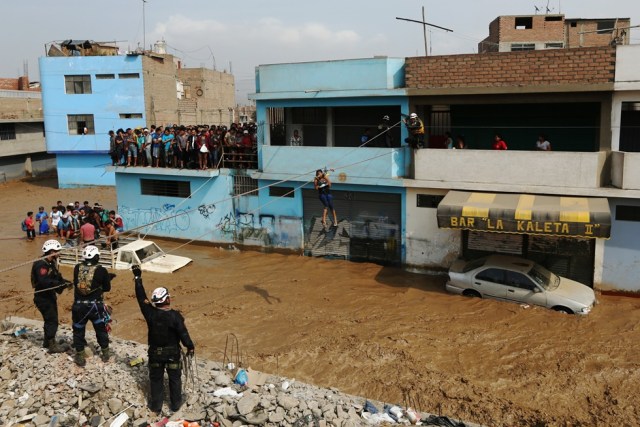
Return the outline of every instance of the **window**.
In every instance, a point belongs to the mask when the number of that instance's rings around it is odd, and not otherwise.
[[[140,179],[141,187],[141,195],[163,196],[168,197],[187,198],[191,196],[190,181],[161,180],[153,179]]]
[[[68,127],[70,135],[81,135],[85,133],[84,131],[85,127],[87,130],[86,134],[95,134],[94,121],[94,116],[89,114],[84,115],[68,115]]]
[[[104,79],[115,79],[115,75],[113,74],[96,74],[96,76],[95,76],[97,80]]]
[[[140,78],[140,74],[138,73],[120,73],[119,76],[120,79],[136,79]]]
[[[517,272],[510,271],[506,271],[506,285],[516,287],[523,289],[529,290],[533,290],[535,287],[534,283],[526,276],[521,273]]]
[[[516,17],[515,20],[515,29],[519,30],[526,29],[531,29],[533,25],[533,18],[531,17]]]
[[[121,119],[132,119],[141,118],[143,117],[142,113],[120,113],[119,115]]]
[[[601,21],[597,21],[597,28],[598,34],[611,34],[613,31],[615,27],[615,21],[611,20],[605,20]]]
[[[505,283],[504,278],[504,270],[499,269],[495,268],[490,268],[481,272],[476,275],[475,279],[478,280],[486,281],[494,283],[503,284]]]
[[[14,123],[6,123],[4,124],[0,124],[0,140],[15,140],[16,138],[15,125]]]
[[[65,89],[67,94],[92,94],[91,85],[91,79],[90,75],[66,75],[65,78]]]
[[[577,26],[577,22],[571,22],[570,26],[573,28],[576,28]]]
[[[558,16],[560,15],[556,16],[546,16],[545,19],[546,22],[561,21],[562,21],[562,16]]]
[[[444,196],[439,196],[423,194],[417,194],[417,207],[428,208],[437,208],[438,204],[443,200]]]
[[[272,197],[288,197],[292,198],[295,196],[293,187],[275,187],[271,186],[270,188],[269,186],[269,196]]]
[[[512,43],[511,46],[511,51],[524,51],[535,50],[535,44],[531,43]]]
[[[239,195],[258,196],[258,181],[247,176],[239,175],[233,175],[233,195],[235,196]]]
[[[557,42],[559,43],[546,43],[545,46],[546,49],[560,49],[564,47],[564,44],[561,42]]]
[[[640,222],[640,206],[617,205],[616,210],[615,219],[619,221],[631,221]]]

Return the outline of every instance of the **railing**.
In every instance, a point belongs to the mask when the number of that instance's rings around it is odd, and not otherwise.
[[[218,168],[243,169],[258,169],[258,158],[257,154],[253,148],[249,149],[239,148],[225,148],[222,152],[217,166]]]

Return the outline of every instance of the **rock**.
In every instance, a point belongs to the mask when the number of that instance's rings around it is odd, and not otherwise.
[[[91,427],[97,427],[102,423],[104,422],[104,417],[103,417],[100,415],[96,415],[91,418],[90,423]]]
[[[247,394],[240,399],[237,404],[237,409],[239,414],[244,415],[251,413],[258,404],[261,398],[256,394]]]
[[[79,384],[78,387],[82,390],[86,391],[93,394],[101,390],[103,386],[101,385],[103,384],[93,383],[82,383],[84,384]]]
[[[193,410],[183,413],[182,418],[188,421],[201,421],[205,419],[207,414],[207,412],[203,409],[199,409],[201,410]]]
[[[5,381],[11,379],[13,375],[11,371],[8,367],[4,366],[6,367],[1,368],[0,371],[0,379],[5,380]]]
[[[268,419],[270,423],[274,423],[277,424],[281,423],[284,419],[285,412],[284,411],[281,407],[278,407],[275,411],[271,412]]]
[[[123,406],[123,402],[119,399],[115,398],[110,398],[107,402],[110,411],[114,415],[121,411],[121,410]]]
[[[43,424],[48,424],[50,421],[50,417],[43,415],[37,415],[37,416],[33,418],[31,422],[35,425],[38,426],[42,425]]]
[[[226,386],[231,384],[231,379],[228,375],[224,373],[220,373],[215,377],[214,381],[216,385],[221,386]]]
[[[288,411],[298,406],[299,402],[298,400],[284,393],[279,393],[277,397],[277,401],[278,405]]]

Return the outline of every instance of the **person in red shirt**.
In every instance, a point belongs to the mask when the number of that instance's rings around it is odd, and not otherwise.
[[[499,134],[495,134],[494,142],[492,146],[493,150],[507,150],[508,148],[506,142],[501,138],[503,137]]]
[[[94,225],[86,218],[83,220],[83,224],[80,228],[80,235],[83,246],[84,245],[90,244],[94,242],[95,238],[95,233],[96,229]]]
[[[34,212],[31,211],[27,212],[27,216],[24,222],[26,228],[27,238],[28,241],[33,241],[35,238],[35,221],[33,217],[33,213]]]

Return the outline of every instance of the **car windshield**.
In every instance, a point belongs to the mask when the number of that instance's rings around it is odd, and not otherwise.
[[[544,289],[549,290],[555,289],[559,284],[560,278],[556,275],[548,270],[538,265],[534,265],[528,274],[536,283],[544,288]]]
[[[136,253],[141,263],[142,262],[148,261],[162,254],[162,250],[158,246],[154,244],[149,245],[137,250]]]

